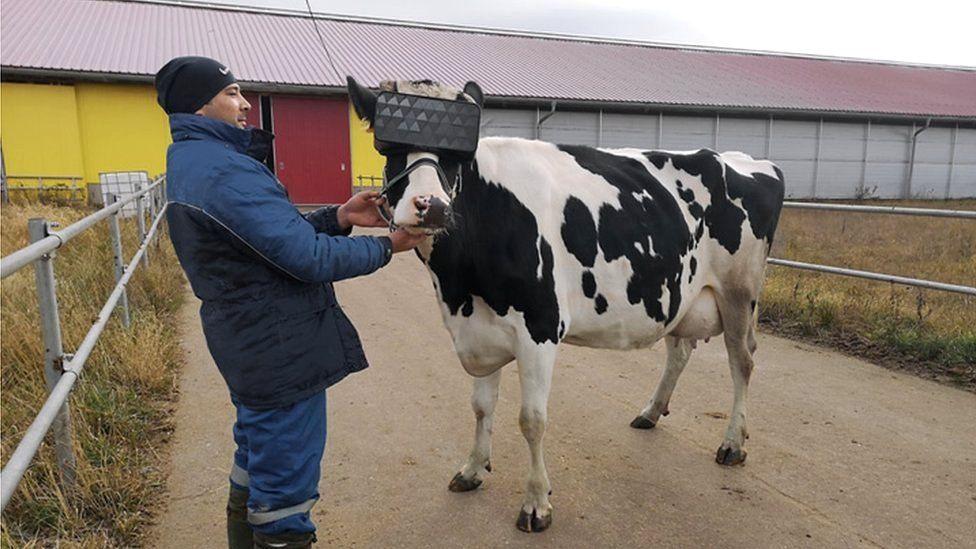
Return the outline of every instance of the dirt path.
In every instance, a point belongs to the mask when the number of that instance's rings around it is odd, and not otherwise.
[[[387,268],[369,278],[339,284],[340,299],[361,332],[373,367],[329,389],[329,432],[319,501],[313,512],[319,528],[319,547],[487,547],[510,546],[579,547],[876,547],[976,547],[976,395],[890,371],[831,352],[771,336],[761,336],[749,402],[749,459],[743,468],[724,468],[713,463],[731,405],[731,382],[721,341],[698,347],[676,389],[668,416],[651,432],[627,427],[653,391],[663,368],[664,351],[608,352],[565,346],[560,351],[550,403],[545,455],[553,488],[554,524],[545,534],[525,535],[514,528],[528,461],[527,448],[517,426],[519,395],[515,366],[505,368],[496,416],[492,473],[477,492],[450,494],[446,486],[469,452],[475,425],[469,403],[470,379],[459,366],[437,308],[428,274],[411,254],[402,254]],[[233,409],[200,333],[195,299],[186,309],[184,342],[189,358],[177,420],[167,508],[153,537],[156,548],[225,547],[223,507],[232,448]]]

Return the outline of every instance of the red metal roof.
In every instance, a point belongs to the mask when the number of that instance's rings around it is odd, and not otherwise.
[[[5,70],[19,68],[150,76],[171,57],[191,54],[212,56],[229,65],[241,81],[287,85],[343,87],[346,73],[371,86],[386,78],[409,79],[430,78],[458,86],[475,79],[487,94],[495,96],[729,108],[823,111],[976,118],[976,69],[938,67],[700,49],[529,35],[370,21],[319,18],[317,23],[337,69],[333,70],[308,16],[134,2],[77,0],[4,0],[0,32],[0,62]]]

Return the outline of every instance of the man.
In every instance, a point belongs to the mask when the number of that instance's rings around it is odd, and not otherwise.
[[[167,154],[168,225],[174,248],[196,296],[202,300],[201,319],[209,350],[228,386],[238,415],[232,432],[237,446],[230,478],[227,529],[231,549],[256,547],[309,548],[315,537],[309,511],[318,497],[317,487],[326,436],[326,388],[368,365],[356,331],[338,304],[331,283],[372,272],[387,264],[393,253],[414,248],[423,237],[399,230],[385,237],[349,236],[352,226],[385,226],[376,209],[382,200],[377,193],[359,193],[341,206],[323,208],[303,216],[287,199],[286,192],[263,162],[274,136],[262,130],[245,126],[249,106],[228,67],[204,57],[179,57],[162,66],[155,78],[158,102],[169,115],[173,141]]]

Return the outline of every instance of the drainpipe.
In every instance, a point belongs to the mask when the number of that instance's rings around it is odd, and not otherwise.
[[[903,198],[911,198],[911,194],[914,170],[914,165],[918,135],[930,127],[931,118],[927,118],[924,126],[913,133],[909,169],[909,174],[907,182],[907,186],[903,194]]]
[[[547,120],[555,113],[556,107],[556,101],[551,101],[551,110],[546,114],[537,120],[535,131],[535,140],[540,138],[542,124]]]

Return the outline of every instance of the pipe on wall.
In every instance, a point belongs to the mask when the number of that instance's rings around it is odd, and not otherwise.
[[[931,118],[927,118],[924,126],[913,133],[912,139],[910,159],[909,168],[909,172],[905,188],[903,190],[903,198],[911,198],[914,169],[917,141],[918,135],[930,127],[931,123]]]
[[[543,116],[537,120],[535,131],[535,139],[540,139],[541,133],[541,127],[543,123],[555,114],[556,108],[556,101],[552,101],[550,111]]]

